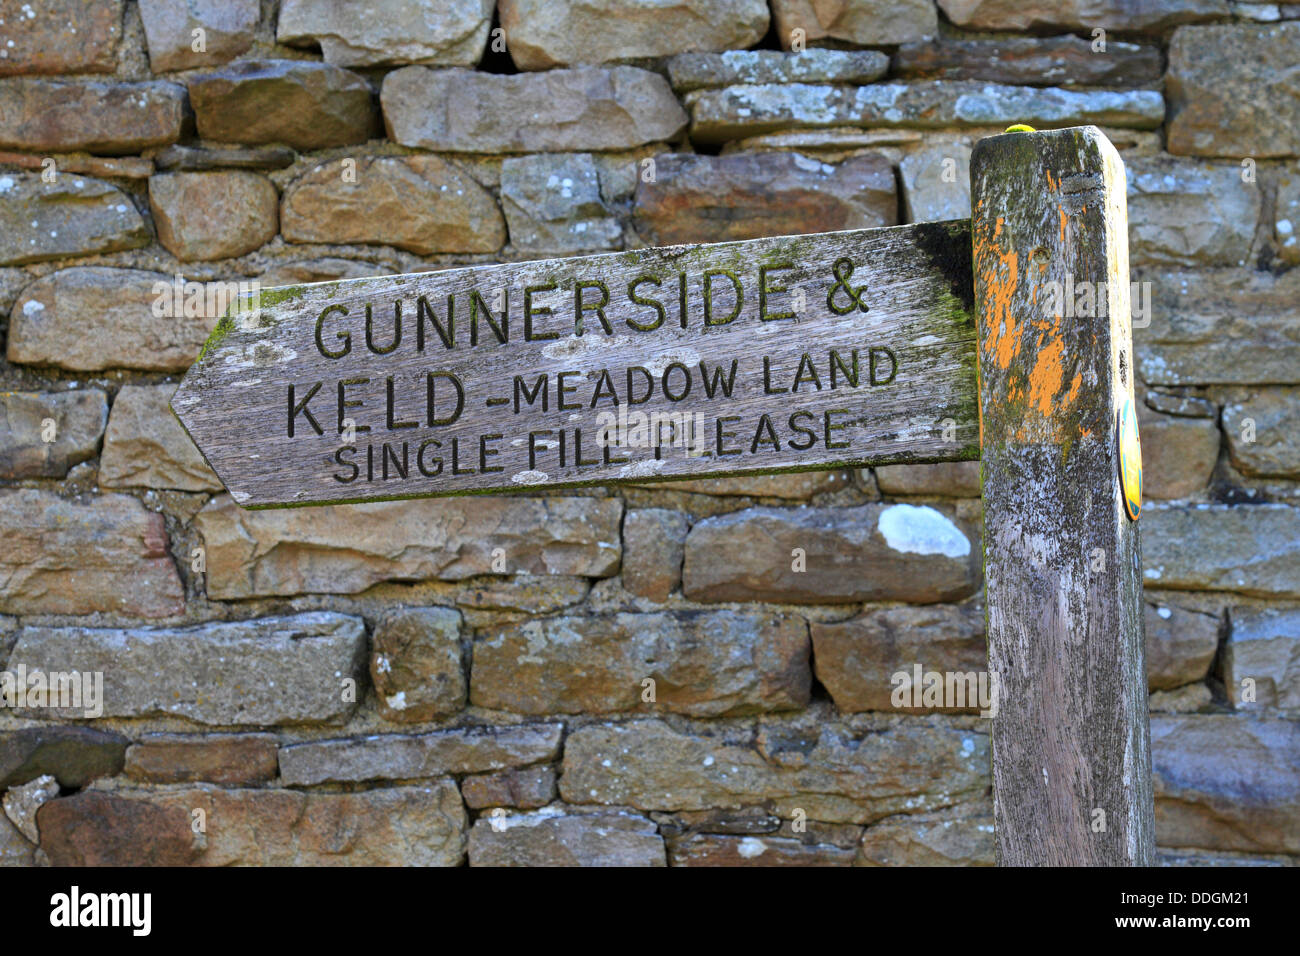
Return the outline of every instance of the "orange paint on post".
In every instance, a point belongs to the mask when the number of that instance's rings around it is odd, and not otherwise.
[[[1036,406],[1043,416],[1050,417],[1053,411],[1053,400],[1061,390],[1064,371],[1063,367],[1064,341],[1057,335],[1053,334],[1051,342],[1040,351],[1034,366],[1029,376],[1029,403],[1031,407]]]

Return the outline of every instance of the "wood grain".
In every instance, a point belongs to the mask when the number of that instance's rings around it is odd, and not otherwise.
[[[324,283],[264,291],[257,307],[223,320],[173,398],[171,407],[234,498],[245,507],[285,506],[723,475],[762,474],[895,462],[971,460],[979,455],[969,223],[963,221],[619,253]],[[653,429],[638,430],[637,412],[659,417],[660,447],[652,444]],[[603,425],[616,428],[608,448],[597,445]],[[695,428],[694,454],[684,447],[687,428]],[[453,422],[458,397],[453,375],[463,391],[463,406]],[[398,302],[401,310],[401,340],[395,336]]]
[[[993,785],[998,863],[1005,865],[1151,865],[1155,853],[1138,525],[1125,514],[1120,488],[1116,414],[1133,390],[1124,169],[1117,153],[1095,126],[1047,132],[1006,134],[981,140],[972,157],[973,247],[978,319],[989,668],[999,687],[999,709],[992,726]],[[1078,304],[1084,283],[1101,283],[1092,312]]]

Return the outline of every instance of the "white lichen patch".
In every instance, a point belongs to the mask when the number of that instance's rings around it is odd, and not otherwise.
[[[897,504],[883,509],[878,520],[878,529],[891,549],[905,553],[938,554],[954,558],[967,556],[970,552],[970,541],[949,518],[932,507]]]

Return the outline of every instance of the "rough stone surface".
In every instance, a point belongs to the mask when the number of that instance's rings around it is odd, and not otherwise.
[[[787,733],[784,727],[759,729],[759,750],[718,737],[680,733],[659,720],[641,720],[615,725],[592,725],[573,730],[566,742],[560,791],[569,803],[629,805],[642,810],[692,810],[746,806],[767,801],[782,818],[791,818],[795,809],[805,810],[808,819],[831,822],[866,823],[901,812],[921,812],[947,806],[983,793],[988,785],[988,741],[985,735],[927,723],[918,720],[880,733],[858,732],[845,725],[823,723]]]
[[[451,66],[474,66],[480,60],[487,42],[493,9],[491,0],[370,0],[363,15],[345,0],[283,0],[277,24],[277,41],[288,44],[319,44],[325,62],[342,66],[387,66],[415,63],[424,63]]]
[[[123,0],[42,0],[38,4],[28,0],[0,0],[0,23],[20,25],[18,29],[6,30],[0,46],[0,74],[112,73],[116,66],[116,50],[120,39],[123,16]]]
[[[978,461],[911,465],[907,464],[881,466],[874,469],[877,484],[882,494],[908,496],[978,497],[981,493],[980,465]]]
[[[150,243],[150,232],[128,195],[109,183],[79,175],[62,175],[53,183],[43,183],[39,174],[0,173],[0,265],[20,265],[54,259],[139,248]]]
[[[36,152],[85,150],[112,155],[133,153],[175,142],[181,134],[186,92],[180,85],[162,81],[132,83],[99,81],[63,81],[24,77],[0,79],[0,147]]]
[[[519,70],[543,70],[558,66],[599,63],[641,57],[655,57],[690,51],[718,51],[751,47],[766,34],[770,18],[765,0],[671,0],[648,5],[637,0],[499,0],[498,9],[510,56]]]
[[[602,199],[596,163],[590,153],[542,154],[504,159],[501,171],[501,196],[512,245],[516,249],[532,253],[572,254],[614,248],[621,244],[622,228]]]
[[[32,844],[40,844],[40,835],[37,828],[36,815],[41,806],[59,795],[59,784],[53,776],[46,775],[19,786],[10,788],[3,794],[3,808],[6,816]]]
[[[1151,729],[1157,841],[1161,846],[1295,854],[1300,852],[1300,725],[1286,720],[1244,720],[1228,715],[1192,715],[1180,717],[1152,717]]]
[[[151,70],[155,73],[211,66],[225,62],[245,52],[252,46],[260,12],[259,0],[139,0],[139,10],[145,33]],[[195,30],[202,30],[202,48],[196,52]]]
[[[207,550],[207,594],[212,600],[306,593],[356,593],[382,580],[457,580],[494,572],[493,549],[504,549],[507,573],[610,576],[619,569],[621,498],[570,498],[476,497],[469,499],[431,499],[281,510],[243,511],[227,495],[215,499],[194,519]]]
[[[559,805],[531,812],[479,818],[470,830],[468,844],[469,866],[516,866],[549,867],[553,866],[662,867],[667,865],[664,844],[653,822],[642,816],[628,813],[571,813]]]
[[[45,775],[54,776],[62,786],[72,789],[80,788],[96,778],[116,776],[122,769],[129,740],[119,733],[80,726],[52,725],[4,731],[0,736],[0,789],[17,786]]]
[[[1300,597],[1300,510],[1284,504],[1265,504],[1237,506],[1217,505],[1153,506],[1142,509],[1144,580],[1149,587],[1230,591],[1254,596]],[[1195,542],[1205,546],[1188,546]]]
[[[1249,709],[1256,706],[1300,709],[1300,610],[1273,608],[1258,609],[1234,608],[1231,612],[1232,632],[1225,649],[1223,662],[1224,682],[1229,698],[1235,707]],[[1243,682],[1247,679],[1253,680],[1254,702],[1245,701]]]
[[[784,614],[738,611],[691,611],[664,613],[556,617],[485,629],[475,644],[470,697],[476,706],[528,714],[603,713],[640,709],[710,717],[796,709],[808,703],[811,681],[807,627],[802,618]]]
[[[1137,411],[1142,445],[1144,497],[1158,499],[1180,499],[1200,494],[1208,485],[1219,456],[1220,434],[1217,423],[1212,420],[1161,415],[1147,409],[1144,404],[1138,404]]]
[[[993,866],[995,861],[993,816],[990,810],[973,812],[964,809],[941,817],[914,819],[905,817],[888,819],[868,828],[864,833],[857,860],[859,866]]]
[[[84,504],[64,499],[52,493],[34,489],[0,490],[0,537],[7,545],[0,552],[0,613],[27,614],[88,614],[102,611],[148,618],[166,617],[182,612],[184,604],[183,590],[169,551],[163,515],[146,510],[138,500],[121,494],[103,495]]]
[[[149,180],[149,202],[160,243],[180,261],[209,260],[236,257],[257,249],[276,236],[278,228],[278,195],[272,183],[261,174],[237,170],[217,172],[180,172],[155,175]]]
[[[388,137],[405,146],[454,152],[499,152],[506,153],[629,149],[643,144],[673,139],[684,129],[687,118],[663,76],[633,67],[556,69],[535,74],[499,75],[461,69],[433,70],[415,66],[392,71],[384,77],[381,98]]]
[[[668,509],[649,508],[628,511],[624,519],[622,580],[624,588],[634,594],[661,603],[680,587],[684,545],[689,526],[686,516]]]
[[[906,674],[907,701],[917,689],[912,686],[914,665],[920,665],[922,672],[976,674],[988,672],[983,609],[974,605],[954,606],[941,605],[932,607],[897,607],[874,609],[843,622],[811,623],[816,677],[826,687],[840,712],[889,711],[928,712],[927,708],[896,708],[894,696],[900,685],[893,675]],[[982,706],[976,692],[977,685],[970,685],[968,705],[951,709],[961,712],[978,712]]]
[[[74,371],[94,371],[113,368],[174,372],[184,371],[192,364],[219,316],[214,314],[172,315],[161,309],[155,311],[161,292],[175,280],[161,273],[100,267],[72,267],[40,278],[24,288],[10,312],[7,357],[13,363],[53,366]]]
[[[415,723],[458,712],[465,704],[467,691],[461,645],[461,615],[453,609],[441,607],[418,607],[389,609],[375,624],[370,660],[370,673],[382,717],[393,722]]]
[[[786,867],[851,866],[856,853],[851,849],[825,844],[805,843],[793,838],[767,835],[759,836],[747,836],[712,834],[695,834],[669,843],[669,857],[672,866],[717,867]]]
[[[1300,392],[1300,388],[1265,388],[1233,395],[1223,406],[1222,423],[1233,467],[1244,474],[1262,477],[1300,478]]]
[[[377,132],[372,90],[364,77],[329,64],[295,60],[241,61],[215,72],[188,75],[186,79],[200,137],[211,141],[249,144],[282,143],[304,151],[363,142]]]
[[[911,84],[883,83],[855,87],[807,84],[770,84],[697,91],[686,96],[692,111],[691,137],[695,142],[714,143],[786,129],[829,127],[894,127],[933,129],[949,126],[1004,126],[1020,121],[1039,128],[1094,124],[1150,130],[1159,126],[1164,118],[1164,100],[1157,91],[1085,91],[1007,86],[974,82],[919,81]]]
[[[632,223],[643,238],[655,245],[738,240],[760,237],[880,227],[897,223],[897,199],[893,171],[884,157],[870,155],[855,157],[835,167],[793,152],[772,152],[718,156],[668,155],[656,157],[655,182],[638,182]]]
[[[1093,51],[1093,40],[1067,34],[1047,37],[1006,37],[992,40],[972,39],[946,39],[935,42],[908,42],[899,47],[893,64],[894,76],[906,79],[979,80],[1001,84],[1039,86],[1099,86],[1138,87],[1159,83],[1163,70],[1161,51],[1158,46],[1116,41],[1108,38],[1104,55]]]
[[[505,242],[505,222],[491,195],[463,171],[435,156],[345,158],[321,165],[294,182],[283,195],[282,232],[288,242],[353,242],[390,245],[423,255],[440,252],[495,252]]]
[[[291,148],[278,146],[244,148],[240,147],[218,148],[203,148],[190,146],[174,145],[156,154],[152,160],[157,171],[179,171],[194,172],[225,168],[258,169],[281,169],[293,164],[297,154]]]
[[[931,0],[856,0],[852,2],[820,2],[816,0],[771,0],[778,39],[786,50],[792,48],[798,29],[804,42],[814,43],[826,40],[844,41],[858,45],[891,45],[930,38],[938,32],[938,20],[935,6]]]
[[[1300,155],[1300,81],[1293,68],[1300,59],[1300,22],[1261,25],[1240,24],[1185,27],[1174,32],[1169,48],[1169,64],[1166,80],[1171,116],[1168,127],[1167,148],[1170,153],[1208,156],[1268,158]]]
[[[545,806],[554,800],[556,793],[556,772],[552,766],[535,766],[467,776],[461,783],[461,791],[466,804],[473,809],[508,807],[523,809],[535,809]]]
[[[1274,239],[1279,258],[1288,265],[1300,265],[1300,167],[1294,167],[1280,172],[1275,210]]]
[[[493,727],[485,726],[439,731],[417,736],[391,734],[294,744],[280,748],[281,777],[285,785],[309,786],[321,783],[393,779],[415,779],[450,773],[480,773],[507,769],[552,760],[559,752],[564,725],[554,723]]]
[[[720,496],[737,496],[761,498],[807,499],[815,495],[840,489],[847,485],[846,473],[838,471],[820,471],[794,474],[748,476],[646,483],[643,487],[667,491]]]
[[[1260,214],[1261,202],[1259,186],[1242,181],[1240,166],[1205,163],[1163,157],[1133,159],[1126,163],[1131,264],[1136,265],[1245,265]]]
[[[679,93],[700,89],[746,84],[787,83],[870,83],[882,77],[889,70],[889,57],[879,51],[810,49],[797,53],[768,50],[733,50],[721,53],[683,53],[669,59],[666,64],[673,87]]]
[[[272,734],[211,735],[149,734],[128,748],[124,768],[126,775],[135,781],[163,784],[206,782],[229,786],[254,786],[272,781],[277,775],[277,740]]]
[[[1300,270],[1290,270],[1278,276],[1253,270],[1217,269],[1139,272],[1132,277],[1151,284],[1151,314],[1149,327],[1134,328],[1134,341],[1140,375],[1149,385],[1232,384],[1265,384],[1290,382],[1300,364],[1300,325],[1294,321],[1295,302],[1300,301]]]
[[[970,147],[962,143],[953,143],[911,153],[903,159],[899,166],[902,181],[906,215],[909,222],[943,221],[970,218]]]
[[[168,403],[177,386],[173,383],[153,386],[122,386],[115,398],[105,437],[99,472],[101,486],[110,488],[141,487],[190,491],[217,491],[222,485],[171,411]]]
[[[108,408],[105,394],[95,388],[60,392],[0,392],[0,478],[60,478],[66,475],[69,467],[95,456],[107,420]]]
[[[854,508],[754,508],[702,520],[693,526],[684,545],[683,592],[694,601],[762,600],[793,603],[835,604],[872,600],[897,600],[921,603],[962,599],[980,586],[979,543],[941,511],[930,506],[894,505],[866,505]],[[798,570],[796,548],[802,550],[807,570]]]
[[[1217,651],[1220,625],[1220,618],[1203,612],[1186,609],[1163,600],[1153,600],[1148,596],[1144,609],[1146,640],[1146,657],[1149,687],[1152,691],[1167,690],[1205,679]]]
[[[112,793],[88,791],[47,803],[38,816],[46,851],[53,866],[456,866],[463,862],[467,819],[453,780],[445,779],[423,785],[347,793],[307,793],[284,790],[171,790],[152,792],[121,791]],[[203,810],[207,825],[206,835],[191,832],[192,811]]]
[[[6,817],[0,816],[0,868],[13,867],[28,867],[35,866],[35,853],[37,848],[23,836],[21,832]]]
[[[365,637],[362,619],[329,612],[309,612],[290,616],[204,624],[181,628],[98,628],[27,626],[21,631],[9,661],[10,670],[24,664],[28,671],[103,673],[103,715],[109,717],[173,715],[206,725],[261,725],[344,722],[356,707],[346,696],[345,680],[357,680],[364,661]],[[50,709],[49,716],[64,713]]]
[[[1146,0],[1140,3],[1123,0],[1070,0],[1048,3],[1019,0],[938,0],[939,6],[954,24],[971,29],[1006,30],[1076,29],[1102,27],[1109,31],[1158,33],[1175,25],[1228,17],[1229,13],[1228,0]]]

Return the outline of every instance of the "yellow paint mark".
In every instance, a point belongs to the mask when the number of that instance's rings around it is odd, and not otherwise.
[[[1000,236],[1004,222],[1004,217],[998,217],[995,224],[994,239],[1001,237]]]
[[[1061,390],[1064,371],[1062,362],[1064,353],[1064,343],[1056,329],[1048,333],[1051,342],[1041,349],[1029,377],[1029,403],[1031,407],[1036,406],[1043,416],[1051,417],[1053,409],[1053,400]]]
[[[1066,226],[1068,217],[1062,205],[1058,205],[1058,209],[1060,233],[1060,241],[1064,244],[1066,232]]]

